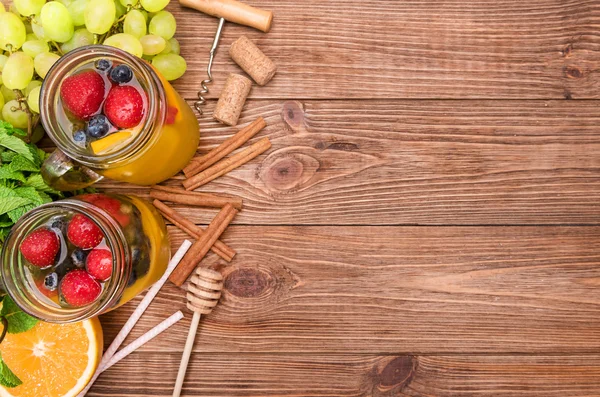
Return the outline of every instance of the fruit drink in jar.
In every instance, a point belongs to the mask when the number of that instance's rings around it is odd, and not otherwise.
[[[2,249],[2,277],[7,292],[24,311],[42,320],[61,323],[83,320],[113,309],[129,301],[159,279],[165,272],[170,256],[170,245],[164,221],[155,208],[148,202],[134,196],[97,194],[88,194],[43,205],[25,214],[13,228]]]
[[[42,173],[47,183],[59,190],[75,190],[91,184],[103,177],[140,185],[152,185],[168,179],[186,166],[195,153],[199,142],[199,126],[193,111],[167,81],[147,62],[116,48],[100,45],[77,48],[63,56],[49,71],[42,86],[40,97],[40,115],[44,128],[59,149],[45,163]]]

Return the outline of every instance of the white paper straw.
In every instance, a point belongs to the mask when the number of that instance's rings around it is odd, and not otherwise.
[[[101,373],[105,371],[151,340],[182,319],[184,316],[182,312],[178,311],[144,334],[115,354],[105,366],[100,368]]]
[[[170,261],[164,275],[151,287],[113,341],[104,354],[97,370],[85,389],[76,396],[79,397],[84,397],[100,374],[100,368],[104,367],[110,360],[116,352],[150,304],[159,291],[165,283],[172,272],[179,263],[192,244],[189,240],[185,240]]]

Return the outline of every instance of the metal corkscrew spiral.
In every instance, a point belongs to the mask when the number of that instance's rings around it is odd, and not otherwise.
[[[208,85],[213,82],[211,69],[219,42],[225,21],[225,18],[220,18],[219,23],[212,46],[210,52],[210,56],[208,65],[207,70],[208,79],[203,80],[201,83],[201,89],[198,93],[198,100],[194,104],[195,109],[202,115],[203,113],[202,107],[206,104],[206,99],[204,96],[210,92]]]

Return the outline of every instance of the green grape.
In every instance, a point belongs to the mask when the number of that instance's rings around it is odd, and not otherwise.
[[[3,68],[6,63],[8,59],[8,56],[6,55],[0,54],[0,72],[2,72]]]
[[[67,8],[71,17],[74,26],[81,26],[85,24],[84,13],[89,0],[74,0]]]
[[[155,35],[160,36],[167,40],[171,39],[175,33],[176,29],[176,22],[174,16],[170,12],[166,11],[159,11],[151,20],[149,26],[149,33]]]
[[[42,83],[40,80],[32,80],[28,85],[23,92],[23,93],[26,97],[34,88],[39,87],[43,84]]]
[[[172,53],[172,47],[171,42],[170,40],[166,40],[165,43],[165,48],[158,54],[163,54],[161,55]]]
[[[142,7],[149,12],[157,12],[163,9],[168,5],[170,0],[140,0]]]
[[[90,0],[86,8],[84,15],[86,28],[91,32],[97,34],[104,34],[111,28],[114,22],[116,13],[115,5],[113,0]]]
[[[68,8],[68,7],[72,2],[72,0],[56,0],[58,1],[66,7]]]
[[[27,33],[26,36],[26,42],[29,41],[38,40],[39,38],[33,33]],[[25,25],[28,26],[30,25]]]
[[[124,33],[129,34],[137,38],[140,38],[145,35],[147,31],[146,20],[143,14],[138,10],[131,10],[124,19],[123,28]]]
[[[49,70],[60,57],[59,55],[49,52],[45,52],[47,53],[42,53],[36,56],[34,60],[34,65],[36,73],[43,79],[45,77]]]
[[[39,108],[39,100],[41,87],[35,87],[29,94],[27,98],[27,102],[30,109],[35,112],[39,114],[40,113]]]
[[[34,19],[32,20],[32,24],[31,26],[34,34],[40,39],[46,39],[45,36],[44,30],[42,25],[40,16],[36,15]]]
[[[152,64],[168,81],[174,80],[182,76],[185,72],[187,68],[187,64],[183,57],[175,54],[166,54],[164,55],[159,55],[155,56],[152,60]]]
[[[2,73],[3,83],[7,88],[20,90],[25,89],[33,77],[34,68],[33,59],[28,55],[23,52],[15,52],[10,55],[3,69]]]
[[[26,112],[20,109],[20,103],[16,100],[11,100],[4,104],[2,109],[2,113],[4,120],[12,124],[14,127],[24,129],[28,128],[28,116]]]
[[[164,49],[166,45],[166,41],[162,37],[154,35],[146,35],[138,39],[142,45],[143,50],[143,54],[148,55],[155,55],[159,53]]]
[[[42,139],[45,134],[45,130],[44,130],[42,125],[38,124],[34,129],[31,135],[30,139],[30,143],[36,144]]]
[[[6,102],[7,101],[8,101],[16,99],[16,95],[14,91],[10,89],[9,90],[6,86],[2,85],[0,88],[0,92],[3,96]]]
[[[109,37],[104,41],[104,45],[112,46],[118,48],[119,48],[136,56],[141,57],[143,53],[143,49],[142,45],[138,39],[134,36],[129,34],[124,33],[120,33]]]
[[[132,7],[138,4],[139,0],[119,0],[120,4],[125,8]]]
[[[5,12],[5,8],[4,4],[0,2],[0,13]]]
[[[139,10],[142,14],[143,15],[146,22],[147,23],[149,19],[149,15],[147,11],[142,9],[143,10]]]
[[[173,38],[172,37],[169,41],[169,43],[171,46],[171,52],[178,55],[180,54],[180,45],[177,39]]]
[[[127,12],[127,7],[122,5],[119,0],[114,0],[116,13],[115,20],[115,22],[122,16],[126,14]]]
[[[16,50],[22,46],[26,39],[26,31],[25,26],[20,18],[15,14],[8,12],[0,13],[0,50]]]
[[[18,12],[22,15],[27,17],[33,15],[38,14],[46,2],[45,0],[13,0],[13,3]]]
[[[68,42],[61,44],[61,50],[66,53],[80,47],[93,44],[94,42],[94,35],[85,28],[80,28],[75,31],[73,37]]]
[[[43,52],[49,52],[50,50],[48,43],[42,40],[34,40],[30,41],[26,41],[23,45],[21,50],[26,53],[26,54],[33,58],[39,54]]]
[[[41,21],[44,28],[45,36],[51,40],[61,43],[68,41],[73,36],[74,28],[73,22],[67,8],[61,3],[57,1],[50,1],[43,6],[41,13]]]

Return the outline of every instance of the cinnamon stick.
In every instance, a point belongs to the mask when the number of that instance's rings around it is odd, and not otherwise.
[[[228,203],[216,216],[199,239],[194,242],[192,246],[170,276],[169,280],[178,286],[182,285],[197,265],[204,257],[233,219],[238,211]]]
[[[226,204],[230,204],[237,209],[242,209],[242,203],[243,205],[242,198],[221,196],[213,194],[205,193],[191,192],[178,188],[156,185],[151,188],[150,194],[150,198],[181,204],[203,207],[223,208]]]
[[[183,186],[188,190],[193,190],[229,172],[234,169],[239,167],[250,161],[267,150],[271,147],[271,141],[266,137],[228,158],[223,160],[202,172],[194,176],[183,181]]]
[[[187,178],[189,178],[206,169],[231,153],[243,145],[265,127],[266,127],[266,123],[262,116],[241,130],[233,136],[229,138],[216,148],[207,153],[206,155],[194,158],[190,164],[183,169],[183,172]]]
[[[154,200],[153,204],[161,213],[164,217],[184,232],[198,240],[199,240],[206,231],[185,218],[177,212],[158,200]],[[212,251],[228,262],[230,262],[236,254],[234,250],[218,239],[211,248]]]

